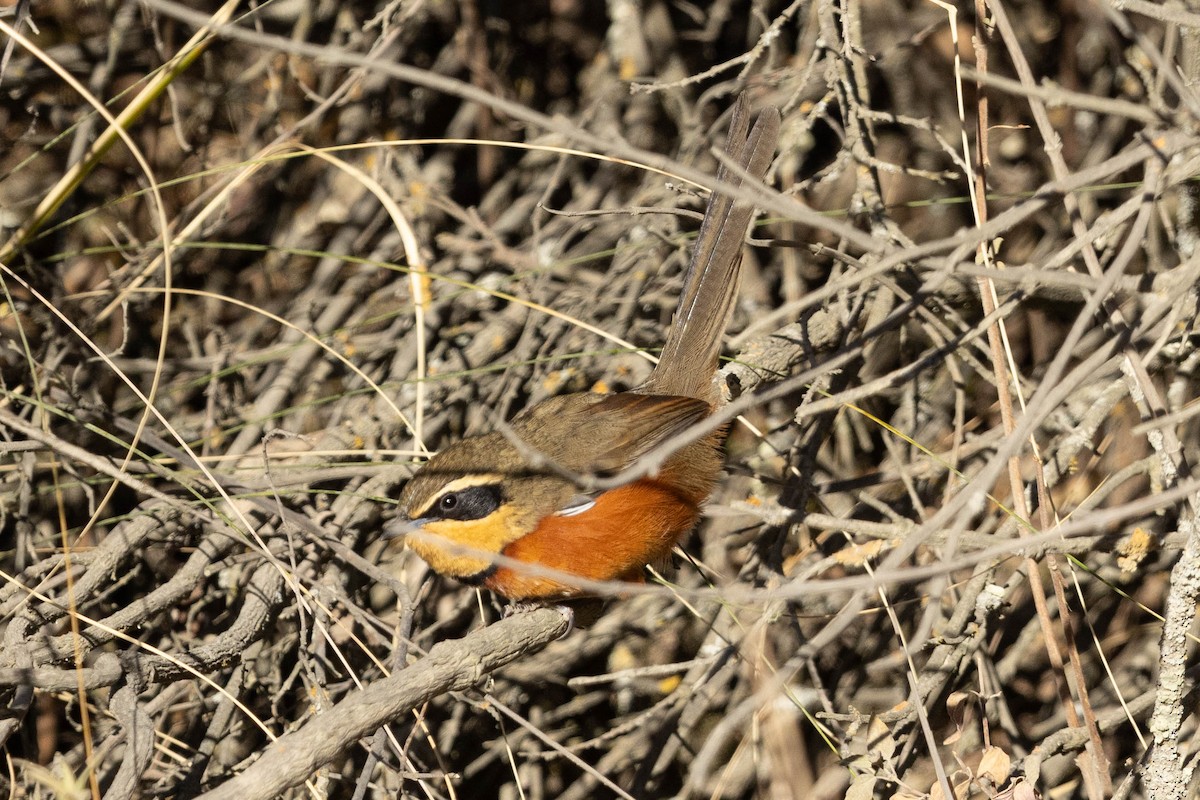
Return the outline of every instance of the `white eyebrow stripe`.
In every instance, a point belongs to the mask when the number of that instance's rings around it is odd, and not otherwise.
[[[493,485],[501,483],[503,476],[495,473],[475,473],[468,474],[449,482],[443,486],[436,496],[441,497],[448,492],[479,486]]]

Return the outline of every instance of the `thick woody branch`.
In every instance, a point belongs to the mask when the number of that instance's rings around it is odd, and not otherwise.
[[[305,726],[276,740],[252,766],[219,787],[201,796],[202,800],[257,800],[275,796],[281,791],[298,784],[335,759],[358,740],[401,717],[420,704],[447,692],[467,689],[487,675],[525,653],[533,652],[567,633],[571,622],[557,609],[539,609],[530,613],[515,615],[460,639],[436,644],[424,659],[350,696],[327,713],[316,716]]]

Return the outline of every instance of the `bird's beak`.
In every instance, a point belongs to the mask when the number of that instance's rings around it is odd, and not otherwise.
[[[419,518],[411,520],[401,517],[397,517],[383,526],[383,539],[394,539],[403,537],[412,532],[418,530],[431,520],[428,518]]]

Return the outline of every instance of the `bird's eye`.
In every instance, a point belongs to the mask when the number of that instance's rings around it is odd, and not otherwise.
[[[458,498],[456,494],[452,493],[442,497],[439,503],[439,506],[442,511],[449,511],[455,508],[458,504]]]

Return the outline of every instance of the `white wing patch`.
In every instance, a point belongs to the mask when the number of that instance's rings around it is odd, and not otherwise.
[[[582,495],[577,495],[571,499],[565,507],[555,512],[555,516],[568,517],[577,515],[585,512],[595,506],[595,499]]]

